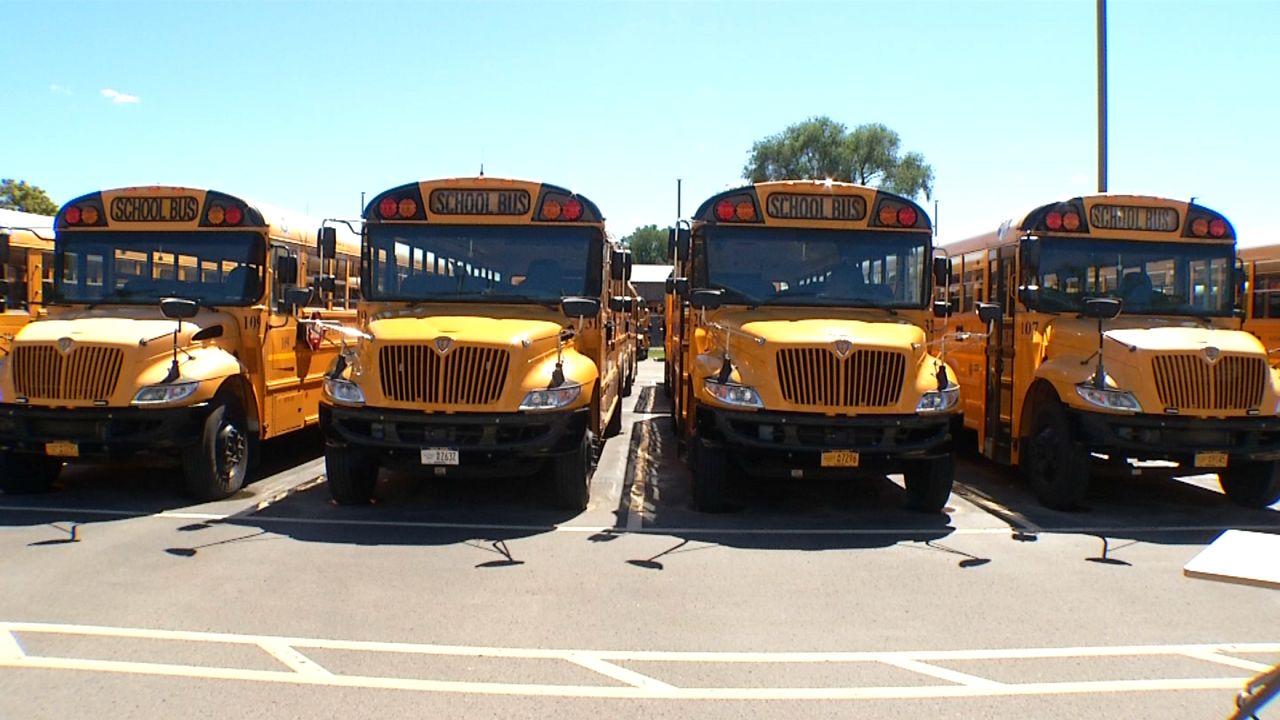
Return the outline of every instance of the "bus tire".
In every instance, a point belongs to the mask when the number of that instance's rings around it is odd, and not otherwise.
[[[954,475],[954,460],[951,455],[936,459],[910,462],[904,469],[904,482],[906,490],[906,505],[909,509],[929,513],[939,513],[946,505],[952,491]]]
[[[0,454],[0,490],[10,495],[45,493],[51,490],[61,470],[62,464],[60,460],[42,455],[5,452]]]
[[[1224,493],[1230,501],[1245,507],[1261,509],[1280,501],[1280,462],[1273,461],[1242,462],[1219,472],[1219,483]]]
[[[557,508],[575,512],[585,511],[589,503],[591,468],[595,449],[590,431],[584,432],[578,447],[572,451],[552,458],[551,463],[551,475],[554,504]]]
[[[373,499],[380,466],[365,453],[346,446],[328,445],[325,450],[326,483],[329,489],[331,497],[337,504],[346,506],[359,505],[368,505]]]
[[[702,439],[693,439],[690,448],[691,490],[693,505],[696,510],[707,513],[722,513],[731,509],[728,496],[729,486],[728,470],[729,465],[724,448]]]
[[[249,462],[249,439],[243,413],[233,404],[219,399],[205,418],[200,438],[197,443],[182,452],[184,487],[187,495],[202,502],[226,498],[240,490],[246,480]]]
[[[1046,401],[1034,413],[1029,434],[1026,440],[1027,457],[1023,469],[1032,490],[1043,505],[1055,510],[1071,510],[1079,508],[1088,488],[1090,475],[1088,455],[1077,451],[1072,440],[1068,419],[1061,405],[1055,401]]]

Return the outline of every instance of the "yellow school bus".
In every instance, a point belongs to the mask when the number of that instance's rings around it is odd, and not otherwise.
[[[1194,203],[1146,196],[1092,195],[1045,204],[987,234],[947,244],[954,270],[948,296],[962,311],[949,318],[945,355],[959,373],[965,424],[976,432],[983,455],[1017,466],[1043,504],[1056,508],[1078,507],[1099,463],[1126,474],[1135,460],[1171,460],[1194,472],[1217,472],[1224,494],[1237,503],[1261,508],[1280,499],[1280,421],[1277,416],[1279,377],[1259,340],[1243,330],[1234,310],[1237,290],[1234,228],[1223,215]],[[970,311],[976,307],[987,317],[979,321]]]
[[[333,299],[303,286],[304,271],[314,270],[325,287],[336,286],[326,269],[338,254],[349,268],[358,260],[358,243],[348,242],[321,260],[316,247],[317,223],[211,190],[176,187],[136,187],[97,191],[67,202],[56,217],[52,287],[44,299],[45,312],[18,331],[0,370],[0,487],[10,493],[47,491],[66,462],[150,459],[180,465],[186,493],[201,500],[225,497],[240,489],[260,441],[318,422],[318,403],[324,371],[336,361],[338,345],[324,338],[320,323],[298,323],[299,311],[313,319],[354,324],[355,310],[335,308]]]
[[[44,282],[52,279],[53,234],[53,217],[0,208],[0,358],[8,354],[12,339],[16,331],[36,316],[43,299]]]
[[[1243,300],[1245,307],[1245,317],[1244,328],[1258,337],[1269,352],[1273,364],[1280,362],[1280,245],[1272,244],[1238,249],[1239,258],[1243,263],[1246,274],[1248,292]]]
[[[607,237],[599,208],[587,198],[555,185],[520,180],[478,177],[414,182],[382,192],[369,203],[364,215],[362,336],[349,345],[327,377],[321,410],[329,490],[340,505],[370,502],[380,466],[416,468],[436,476],[502,476],[544,471],[557,505],[575,511],[587,507],[596,439],[619,432],[624,375],[613,285],[623,277],[620,254]]]
[[[678,344],[673,363],[673,416],[681,439],[688,445],[695,506],[712,512],[728,507],[735,475],[758,473],[798,478],[903,473],[909,506],[926,511],[941,510],[950,494],[953,475],[952,438],[958,391],[954,375],[932,347],[933,275],[931,224],[925,212],[909,199],[871,188],[837,182],[789,181],[756,184],[714,195],[700,206],[689,229],[675,232],[676,274],[672,317]]]

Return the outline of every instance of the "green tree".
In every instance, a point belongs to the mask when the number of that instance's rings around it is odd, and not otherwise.
[[[880,187],[908,197],[931,196],[934,173],[920,152],[900,153],[900,135],[881,123],[860,124],[851,131],[843,124],[824,116],[812,118],[790,126],[781,132],[754,143],[743,171],[744,176],[754,182],[791,179],[830,179]]]
[[[0,179],[0,208],[17,210],[36,214],[53,216],[57,214],[58,206],[40,187],[28,184],[24,181],[9,179]]]
[[[665,264],[669,262],[667,250],[668,233],[666,229],[659,229],[654,223],[636,229],[630,234],[621,239],[621,243],[631,249],[633,263],[640,264]]]

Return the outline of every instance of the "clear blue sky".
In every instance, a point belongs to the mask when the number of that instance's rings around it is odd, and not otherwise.
[[[1095,2],[649,2],[71,3],[49,0],[0,3],[6,31],[0,176],[25,179],[46,189],[57,203],[100,188],[140,184],[185,184],[214,188],[320,216],[357,216],[360,196],[418,179],[476,174],[534,179],[564,185],[595,199],[619,238],[640,224],[668,225],[675,216],[676,178],[683,178],[685,215],[711,194],[738,184],[752,143],[813,115],[827,115],[849,126],[878,121],[900,132],[903,149],[922,152],[934,170],[942,240],[993,229],[1000,220],[1052,200],[1096,189]],[[1111,0],[1109,8],[1110,190],[1197,199],[1231,217],[1244,244],[1279,240],[1280,94],[1280,2],[1224,0],[1174,3]]]

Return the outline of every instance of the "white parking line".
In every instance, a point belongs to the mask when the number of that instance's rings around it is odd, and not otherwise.
[[[1144,646],[863,652],[683,652],[479,647],[298,638],[44,623],[0,622],[0,634],[11,637],[9,649],[0,653],[0,667],[52,669],[361,688],[500,695],[650,699],[822,700],[943,698],[1233,689],[1241,687],[1247,677],[1165,678],[1023,683],[1005,683],[928,664],[930,660],[1011,660],[1041,658],[1083,658],[1125,656],[1168,657],[1185,656],[1225,665],[1239,664],[1220,652],[1280,653],[1280,643],[1216,644]],[[568,661],[626,686],[448,681],[423,678],[381,677],[331,673],[305,656],[298,648],[432,655],[536,659]],[[898,686],[810,687],[678,687],[612,662],[638,661],[680,663],[879,663],[940,680],[946,684]],[[252,645],[265,649],[291,668],[290,672],[82,658],[23,655],[12,633],[35,633]]]
[[[1195,651],[1184,653],[1184,655],[1191,658],[1215,663],[1249,671],[1255,673],[1260,673],[1269,670],[1270,666],[1264,664],[1229,656],[1222,655],[1214,651]]]
[[[0,658],[11,658],[15,659],[24,657],[25,653],[15,636],[7,629],[0,628]]]

